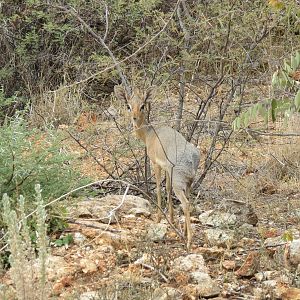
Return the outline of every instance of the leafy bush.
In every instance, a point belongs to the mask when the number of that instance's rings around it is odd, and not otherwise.
[[[289,118],[294,112],[300,112],[300,89],[299,85],[300,77],[300,52],[298,51],[291,56],[290,62],[285,61],[282,67],[273,74],[272,81],[272,85],[274,96],[270,99],[258,103],[252,106],[235,119],[233,123],[233,128],[237,130],[243,127],[249,126],[251,122],[260,116],[264,119],[266,123],[270,120],[275,121],[278,116],[282,116]]]
[[[26,198],[34,202],[31,196],[34,192],[34,185],[39,182],[43,187],[43,197],[46,202],[63,194],[77,186],[82,182],[78,173],[73,169],[71,164],[72,158],[69,154],[65,153],[62,144],[62,139],[56,132],[55,136],[51,131],[42,132],[38,130],[29,128],[28,124],[21,118],[16,118],[9,123],[0,128],[0,198],[6,192],[10,197],[17,198],[21,193]],[[33,203],[29,202],[26,208],[28,209],[33,207]]]

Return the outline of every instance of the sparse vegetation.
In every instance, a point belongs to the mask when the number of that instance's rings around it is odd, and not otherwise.
[[[16,210],[13,209],[11,205],[12,201],[7,194],[3,194],[3,211],[2,216],[7,228],[9,250],[10,252],[9,261],[11,266],[10,273],[15,286],[17,299],[24,300],[30,300],[47,299],[49,295],[47,278],[46,275],[46,262],[48,243],[46,233],[46,214],[42,199],[40,186],[36,184],[35,188],[37,208],[36,227],[37,231],[36,246],[33,244],[31,236],[31,229],[27,222],[25,211],[25,199],[21,194],[18,200],[18,209],[20,213],[18,217]],[[37,255],[34,253],[37,249]]]
[[[3,267],[0,273],[0,299],[78,299],[85,294],[96,299],[167,299],[193,299],[217,296],[242,299],[298,299],[300,294],[298,243],[300,239],[299,225],[300,215],[299,187],[300,183],[299,113],[300,103],[300,8],[297,0],[214,1],[108,0],[103,2],[78,0],[58,1],[33,0],[7,1],[0,3],[0,205],[3,212],[0,217],[0,244]],[[156,198],[155,182],[143,144],[135,139],[125,105],[114,97],[113,88],[122,83],[129,95],[136,87],[143,91],[155,85],[155,98],[146,108],[150,124],[170,126],[180,131],[186,139],[200,149],[200,162],[191,197],[191,214],[193,237],[190,254],[184,248],[184,223],[182,209],[173,196],[175,208],[175,227],[162,219],[167,232],[160,238],[149,238],[149,228],[155,225]],[[144,196],[141,208],[124,195]],[[185,261],[184,271],[174,271],[176,259]],[[103,196],[120,195],[115,202],[104,204]],[[167,216],[164,199],[162,215]],[[74,191],[81,190],[81,198]],[[196,266],[203,259],[203,266]]]

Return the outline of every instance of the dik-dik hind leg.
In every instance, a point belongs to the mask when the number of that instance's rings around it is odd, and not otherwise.
[[[174,211],[172,202],[171,185],[171,180],[170,176],[168,172],[166,172],[166,184],[167,198],[169,210],[170,220],[171,223],[174,224]]]
[[[191,188],[192,182],[191,180],[187,185],[185,194],[187,199],[190,199]],[[186,237],[187,233],[187,225],[185,221],[184,226],[184,234]]]
[[[157,222],[160,222],[162,217],[161,200],[161,169],[159,165],[155,164],[154,165],[154,171],[156,180],[157,190],[157,203],[158,207],[157,218]]]
[[[191,246],[192,238],[192,231],[190,217],[190,211],[189,202],[187,198],[184,190],[174,188],[174,191],[176,195],[180,201],[181,202],[185,217],[185,223],[187,242],[187,250],[189,251]]]

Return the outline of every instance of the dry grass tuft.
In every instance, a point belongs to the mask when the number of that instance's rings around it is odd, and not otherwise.
[[[60,124],[69,124],[73,123],[80,112],[82,108],[83,101],[82,94],[82,88],[76,86],[69,89],[65,88],[52,92],[44,93],[40,96],[33,98],[32,103],[31,109],[30,120],[33,126],[41,127],[50,124],[54,126],[58,126]]]

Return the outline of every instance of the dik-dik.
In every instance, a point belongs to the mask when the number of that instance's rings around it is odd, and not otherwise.
[[[115,94],[118,99],[125,102],[131,114],[131,118],[137,137],[143,141],[146,147],[148,156],[153,164],[157,187],[158,214],[158,221],[161,221],[161,184],[162,170],[166,171],[166,188],[169,208],[170,220],[173,224],[174,220],[174,214],[171,196],[171,188],[172,186],[175,194],[181,202],[185,218],[185,224],[184,229],[187,239],[187,249],[189,250],[191,245],[192,237],[189,202],[188,198],[190,193],[192,183],[199,164],[200,155],[199,151],[194,145],[190,143],[178,132],[172,128],[167,126],[155,126],[147,123],[145,113],[146,105],[153,97],[154,92],[153,87],[143,92],[136,90],[129,96],[123,86],[115,86]]]

